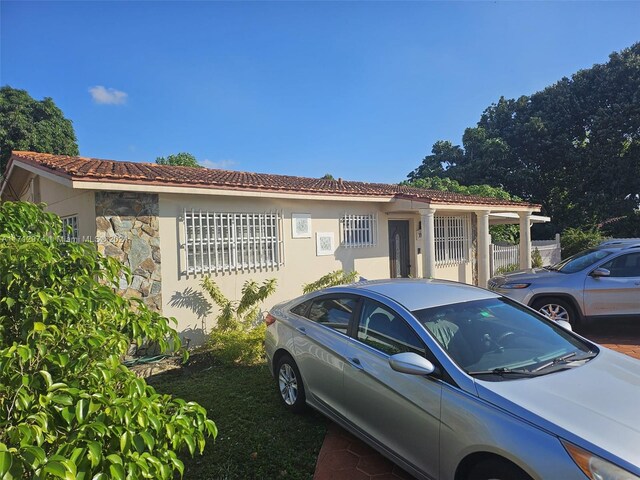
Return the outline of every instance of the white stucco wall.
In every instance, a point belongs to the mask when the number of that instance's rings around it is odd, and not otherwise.
[[[162,262],[162,280],[163,314],[178,319],[178,330],[197,343],[203,332],[211,328],[214,317],[213,313],[206,313],[206,306],[202,300],[208,300],[200,286],[203,275],[186,275],[179,266],[184,264],[184,250],[178,247],[183,241],[183,228],[178,219],[183,215],[184,208],[214,212],[233,213],[249,212],[256,213],[278,211],[283,214],[284,251],[284,264],[281,268],[211,274],[225,295],[231,299],[239,299],[244,281],[252,279],[258,282],[271,278],[277,278],[278,284],[276,292],[264,305],[267,309],[275,303],[301,295],[303,284],[309,283],[334,270],[356,271],[367,279],[389,278],[387,215],[381,212],[380,205],[376,203],[342,202],[317,200],[295,200],[266,198],[227,197],[174,194],[161,194],[159,203]],[[364,248],[345,248],[339,246],[339,219],[344,213],[355,214],[378,213],[378,241],[376,246]],[[291,213],[305,213],[311,215],[312,238],[292,238]],[[335,254],[330,256],[316,256],[316,232],[333,232],[336,249]]]
[[[472,266],[470,261],[467,262],[458,264],[458,265],[436,266],[436,278],[441,279],[457,281],[469,284],[473,284],[472,271]]]
[[[56,214],[62,217],[76,215],[78,220],[78,233],[81,240],[95,241],[96,232],[95,209],[95,195],[93,191],[81,190],[73,189],[42,177],[36,177],[35,181],[40,183],[39,184],[39,201],[47,204],[47,210]],[[30,201],[37,201],[38,199],[33,197],[32,191]],[[35,185],[32,188],[38,189]]]

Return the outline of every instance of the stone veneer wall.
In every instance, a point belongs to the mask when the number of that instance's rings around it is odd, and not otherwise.
[[[120,285],[121,293],[126,297],[139,296],[150,309],[161,312],[162,307],[161,284],[161,259],[158,216],[159,212],[159,200],[157,194],[125,192],[97,192],[95,198],[96,222],[96,237],[98,250],[105,255],[116,258],[131,269],[133,276],[130,286],[123,278]]]

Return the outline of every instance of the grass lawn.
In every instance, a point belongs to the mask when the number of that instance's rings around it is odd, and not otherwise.
[[[224,366],[215,365],[190,367],[169,372],[151,378],[149,382],[160,392],[175,395],[187,401],[195,401],[207,409],[208,415],[216,424],[219,431],[217,439],[208,441],[203,455],[190,458],[187,454],[181,457],[185,464],[184,478],[190,480],[279,479],[312,479],[317,458],[326,431],[327,419],[313,411],[298,415],[287,412],[280,403],[274,380],[265,364],[254,366]]]

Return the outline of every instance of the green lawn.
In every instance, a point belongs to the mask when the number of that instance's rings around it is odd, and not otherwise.
[[[227,366],[215,365],[198,369],[188,368],[169,372],[150,379],[150,383],[160,392],[172,394],[188,401],[195,401],[207,409],[208,415],[217,425],[219,432],[216,441],[209,440],[203,455],[192,459],[187,454],[181,457],[185,463],[185,480],[279,479],[312,479],[316,461],[326,430],[327,420],[313,411],[300,415],[291,414],[281,406],[274,380],[265,364],[255,366]]]

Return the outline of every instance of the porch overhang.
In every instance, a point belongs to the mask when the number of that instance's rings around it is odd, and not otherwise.
[[[489,221],[490,225],[513,224],[519,224],[520,218],[518,214],[510,212],[505,212],[495,213],[491,212],[489,215]],[[547,216],[537,215],[530,215],[530,221],[532,224],[539,223],[547,223],[551,221],[551,218]]]

